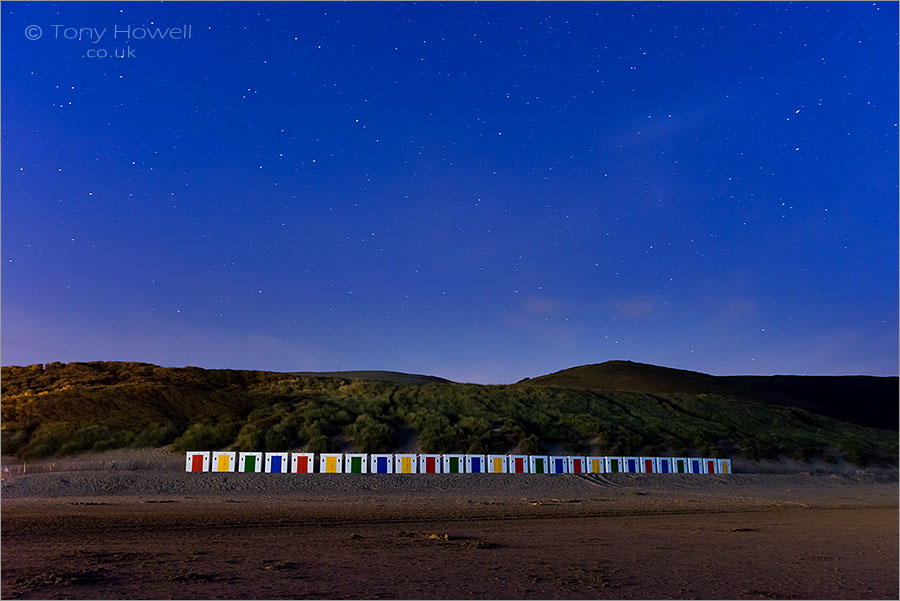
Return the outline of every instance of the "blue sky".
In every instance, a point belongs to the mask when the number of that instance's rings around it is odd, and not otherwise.
[[[625,359],[720,374],[898,374],[898,16],[896,3],[36,3],[4,2],[2,62],[2,364],[122,359],[169,365],[278,370],[390,369],[485,383],[504,383],[580,364]]]

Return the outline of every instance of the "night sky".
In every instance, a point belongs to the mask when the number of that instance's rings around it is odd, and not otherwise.
[[[438,375],[459,381],[506,383],[581,364],[623,359],[720,374],[898,374],[898,5],[894,3],[449,3],[2,3],[2,361],[3,365],[98,360],[285,371],[383,369]]]

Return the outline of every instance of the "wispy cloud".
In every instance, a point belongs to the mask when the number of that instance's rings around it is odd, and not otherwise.
[[[736,106],[730,109],[725,106],[720,98],[709,98],[683,108],[674,108],[667,106],[661,106],[651,111],[646,111],[633,115],[620,123],[620,126],[598,140],[598,146],[603,149],[617,150],[651,144],[668,140],[687,133],[694,132],[737,111]]]
[[[612,311],[617,317],[626,318],[638,318],[650,316],[655,313],[658,307],[658,303],[655,299],[645,296],[639,296],[631,298],[611,301],[604,303],[604,307],[608,310]]]
[[[514,308],[506,313],[501,317],[503,322],[527,334],[536,340],[555,345],[570,345],[576,340],[576,329],[566,318],[573,308],[560,300],[547,297],[529,297],[524,299]]]
[[[756,300],[748,297],[732,297],[706,296],[701,299],[701,304],[713,319],[732,321],[751,317],[757,314],[759,310],[759,305]]]
[[[524,299],[512,310],[506,313],[503,318],[506,323],[513,325],[524,325],[542,322],[554,318],[559,317],[563,312],[563,303],[558,300],[545,297],[529,297]]]

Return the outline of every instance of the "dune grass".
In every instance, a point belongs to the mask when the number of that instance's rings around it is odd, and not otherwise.
[[[523,383],[498,387],[435,381],[420,385],[267,372],[165,368],[145,364],[97,362],[2,368],[2,451],[26,459],[66,455],[89,450],[172,445],[173,450],[220,449],[279,451],[283,450],[389,452],[409,442],[424,452],[541,452],[549,446],[572,453],[731,456],[755,459],[787,456],[804,461],[818,456],[836,462],[838,455],[855,464],[897,463],[897,432],[857,425],[797,408],[712,394],[652,393],[558,388]]]

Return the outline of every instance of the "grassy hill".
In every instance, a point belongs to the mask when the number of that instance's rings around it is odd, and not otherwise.
[[[294,375],[324,378],[338,378],[348,380],[365,380],[391,382],[399,384],[421,385],[422,384],[440,382],[446,383],[451,381],[440,377],[389,371],[336,371],[332,372],[289,372]]]
[[[840,456],[856,464],[897,462],[897,430],[866,427],[792,406],[750,398],[733,398],[725,392],[636,391],[605,389],[572,382],[563,388],[549,376],[505,386],[461,384],[426,377],[378,372],[384,377],[366,380],[364,374],[310,374],[161,367],[139,363],[93,362],[2,367],[2,451],[25,459],[115,448],[171,446],[176,451],[228,448],[244,450],[283,450],[388,452],[402,447],[431,452],[539,452],[546,449],[602,454],[695,454],[770,459],[784,454],[801,460],[819,456],[833,462]]]
[[[525,379],[520,384],[566,388],[667,393],[713,394],[735,399],[751,400],[800,408],[861,425],[897,430],[900,419],[900,405],[898,401],[898,377],[848,376],[714,376],[700,373],[626,361],[610,361],[605,363],[575,367],[532,379]]]

